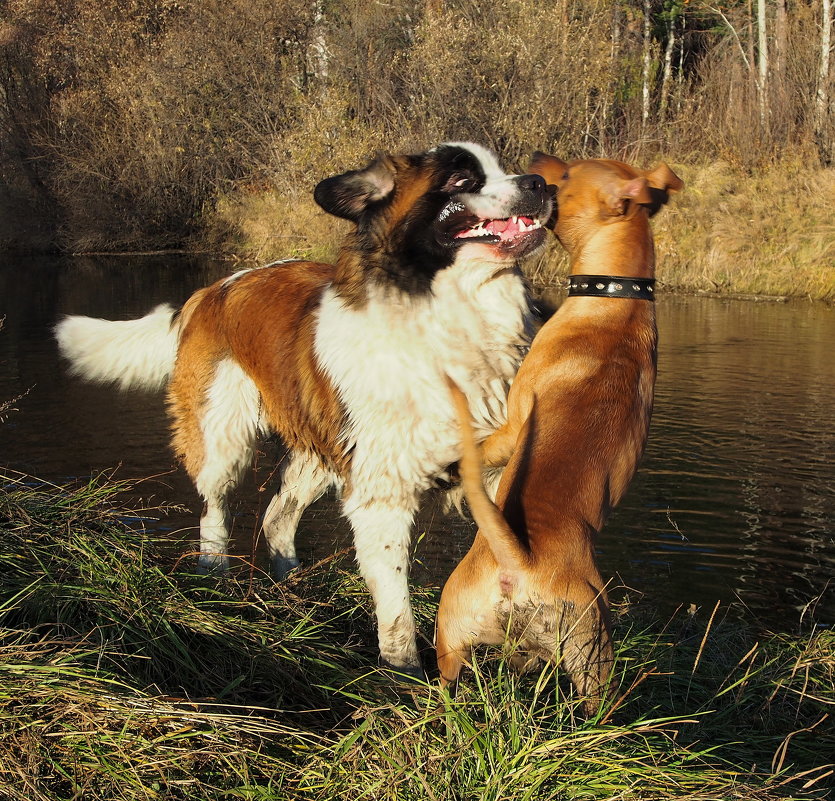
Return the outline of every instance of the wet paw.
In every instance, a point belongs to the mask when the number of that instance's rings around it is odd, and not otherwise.
[[[423,685],[429,681],[423,669],[420,665],[412,665],[396,666],[382,660],[381,669],[399,684],[416,685]]]
[[[287,579],[290,573],[300,566],[300,561],[295,557],[288,558],[279,556],[276,556],[271,558],[271,574],[273,579],[277,582],[281,582]]]
[[[229,565],[229,558],[224,554],[220,554],[204,553],[199,556],[197,568],[197,573],[201,575],[221,575],[227,572]]]

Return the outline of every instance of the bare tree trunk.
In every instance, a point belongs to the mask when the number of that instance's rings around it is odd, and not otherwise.
[[[326,25],[324,6],[324,0],[315,0],[313,25],[307,51],[308,76],[318,83],[328,78],[330,54],[327,44],[325,31]]]
[[[610,100],[608,94],[604,94],[602,104],[601,113],[598,122],[599,127],[598,136],[598,152],[606,153],[609,150],[608,143],[607,120],[608,122]]]
[[[583,137],[583,143],[582,152],[584,157],[588,157],[590,147],[592,118],[590,114],[590,102],[589,95],[586,93],[585,102],[585,106],[584,110],[585,122]]]
[[[816,94],[815,115],[815,136],[824,159],[828,161],[832,143],[825,141],[829,103],[830,58],[832,25],[833,21],[831,0],[822,0],[821,55],[818,73],[818,82]]]
[[[757,0],[758,55],[758,80],[757,84],[760,113],[760,120],[763,133],[768,133],[769,104],[768,93],[769,64],[766,11],[766,0]]]
[[[671,81],[672,65],[672,58],[676,41],[675,31],[677,18],[677,9],[675,5],[671,3],[668,10],[667,27],[667,41],[664,54],[660,104],[660,118],[662,122],[665,120],[668,104]]]
[[[642,73],[642,130],[646,129],[649,120],[650,102],[651,41],[651,0],[643,0],[643,47],[642,60],[643,64]]]
[[[788,34],[787,0],[776,0],[774,24],[774,49],[769,80],[770,122],[772,134],[777,136],[781,141],[790,135],[795,123],[792,104],[787,92]]]
[[[610,116],[614,119],[618,105],[615,99],[615,84],[617,72],[616,66],[619,62],[622,42],[622,26],[621,11],[617,3],[611,3],[611,39],[609,79],[608,91],[604,92],[604,100],[603,115],[601,120],[598,147],[604,153],[609,147],[609,136],[615,129],[615,125],[609,126]]]
[[[787,60],[788,26],[787,7],[787,0],[777,0],[776,5],[775,28],[775,54],[774,69],[773,73],[781,83],[785,75]]]
[[[685,46],[686,16],[682,8],[681,19],[681,28],[679,52],[677,81],[676,110],[678,114],[681,110],[683,91],[682,89],[684,77],[684,66]]]

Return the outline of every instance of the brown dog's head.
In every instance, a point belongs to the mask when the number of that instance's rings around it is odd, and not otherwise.
[[[629,220],[645,212],[649,218],[668,202],[670,194],[679,191],[684,184],[664,162],[650,171],[641,170],[621,162],[607,159],[576,160],[567,162],[541,152],[535,152],[528,171],[542,176],[548,185],[556,187],[557,207],[552,226],[560,239],[569,249],[578,229]]]

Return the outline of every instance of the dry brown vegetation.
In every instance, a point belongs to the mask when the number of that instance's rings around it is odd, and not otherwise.
[[[830,217],[835,140],[830,73],[821,72],[823,13],[819,0],[766,0],[767,73],[763,73],[757,22],[749,3],[712,4],[706,0],[549,0],[388,2],[256,0],[0,0],[0,244],[22,248],[56,245],[71,251],[173,247],[221,247],[250,258],[328,254],[339,231],[312,206],[311,188],[322,176],[359,165],[378,149],[420,148],[447,139],[473,139],[496,149],[511,168],[522,169],[534,148],[570,157],[610,155],[645,164],[663,156],[689,178],[689,191],[660,232],[663,252],[671,254],[667,277],[681,285],[742,291],[786,291],[778,277],[789,268],[805,272],[799,293],[832,294],[832,254]]]
[[[687,191],[676,197],[673,210],[657,217],[655,224],[660,264],[660,279],[666,284],[683,289],[749,295],[778,295],[835,299],[835,221],[831,212],[835,205],[835,172],[831,169],[810,169],[806,163],[785,159],[779,165],[747,175],[720,160],[702,169],[685,168],[680,171],[687,182]]]

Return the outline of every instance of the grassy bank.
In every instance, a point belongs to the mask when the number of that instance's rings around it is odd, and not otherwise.
[[[831,211],[835,204],[835,169],[810,168],[801,162],[787,162],[751,173],[722,162],[693,166],[670,162],[685,182],[685,189],[654,221],[659,261],[658,279],[668,288],[680,291],[835,299],[835,226]],[[345,229],[314,206],[310,189],[285,187],[278,176],[276,189],[234,194],[219,201],[212,223],[215,246],[239,257],[260,262],[288,256],[331,260]],[[552,248],[547,259],[533,268],[539,282],[554,283],[566,272],[566,265],[560,248]]]
[[[760,633],[720,611],[657,620],[649,609],[623,606],[618,612],[618,698],[593,721],[583,721],[565,684],[550,672],[517,680],[494,655],[485,655],[453,702],[430,688],[397,692],[375,669],[374,632],[367,595],[347,558],[334,558],[306,570],[281,587],[249,569],[227,580],[192,576],[151,538],[130,530],[110,506],[115,487],[92,484],[71,491],[38,485],[15,474],[0,477],[0,564],[4,577],[0,608],[0,798],[33,801],[65,799],[428,799],[759,799],[819,797],[831,786],[835,735],[830,718],[835,701],[835,634],[812,626],[802,633]],[[436,592],[415,592],[421,630],[430,633]]]

